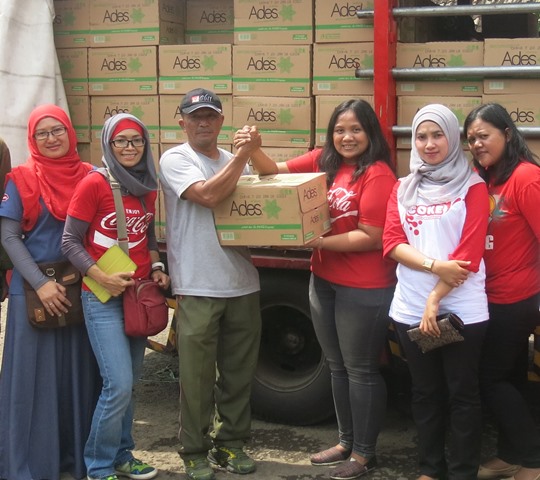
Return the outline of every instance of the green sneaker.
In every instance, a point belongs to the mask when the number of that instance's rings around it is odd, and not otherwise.
[[[188,459],[184,459],[185,470],[187,475],[189,479],[194,480],[214,480],[215,478],[214,472],[210,466],[207,459],[204,457],[197,457],[199,458]]]
[[[132,460],[121,465],[115,466],[115,471],[116,475],[126,477],[133,479],[142,480],[146,480],[154,478],[158,473],[157,469],[137,459],[133,458]]]
[[[96,478],[89,476],[87,476],[87,480],[119,480],[116,474],[112,474],[114,475],[109,475],[104,477]]]
[[[242,474],[248,474],[254,472],[256,469],[256,464],[254,460],[246,454],[242,448],[220,446],[216,446],[208,453],[208,460],[214,464],[222,467],[233,473]]]

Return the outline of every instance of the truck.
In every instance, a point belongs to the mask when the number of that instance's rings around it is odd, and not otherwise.
[[[251,247],[252,258],[260,273],[261,287],[261,311],[263,326],[258,366],[252,388],[252,404],[254,412],[263,418],[282,423],[303,425],[317,423],[331,416],[334,412],[329,371],[312,325],[309,307],[308,288],[311,250],[301,248],[287,249]],[[399,140],[410,136],[410,125],[398,125],[396,82],[401,78],[472,77],[476,79],[525,77],[539,79],[539,67],[535,65],[512,67],[452,67],[404,69],[396,68],[396,54],[400,28],[404,28],[405,20],[416,19],[421,26],[427,17],[444,19],[444,29],[439,22],[433,29],[439,33],[448,30],[457,39],[471,24],[458,19],[478,19],[485,15],[524,15],[530,21],[530,15],[540,13],[540,3],[482,5],[471,5],[472,1],[443,2],[435,3],[419,0],[377,0],[373,2],[335,2],[337,12],[348,17],[350,23],[368,20],[373,24],[374,51],[372,68],[353,63],[353,76],[359,79],[370,78],[373,82],[373,104],[396,159]],[[5,47],[0,51],[0,86],[3,93],[0,97],[0,105],[4,113],[0,122],[0,135],[8,142],[15,166],[26,158],[26,120],[32,108],[41,103],[55,103],[69,110],[55,48],[53,24],[59,21],[55,14],[53,0],[3,0],[0,6],[0,40]],[[409,383],[406,364],[390,327],[386,349],[381,354],[381,366],[388,377],[390,390],[406,392]],[[166,344],[150,339],[149,346],[154,350],[175,355],[174,319],[173,319]],[[535,346],[530,378],[536,381],[540,380],[540,335],[530,344]],[[525,129],[526,134],[534,138],[540,136],[538,128]],[[162,242],[160,246],[164,262],[167,258],[167,245]]]

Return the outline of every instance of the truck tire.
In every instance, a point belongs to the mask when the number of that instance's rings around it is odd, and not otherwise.
[[[318,423],[331,417],[334,413],[329,370],[314,331],[311,320],[308,296],[309,272],[292,270],[260,269],[262,330],[259,358],[256,374],[253,382],[251,402],[254,414],[263,419],[283,424],[298,425],[308,425]]]

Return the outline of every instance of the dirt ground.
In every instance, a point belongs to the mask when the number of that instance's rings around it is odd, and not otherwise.
[[[135,455],[159,469],[158,479],[181,480],[187,479],[177,451],[179,446],[177,437],[178,427],[178,375],[177,358],[147,349],[143,374],[135,390],[136,402],[134,433],[136,441]],[[245,480],[320,480],[329,478],[329,467],[312,467],[309,462],[309,455],[334,444],[337,440],[337,428],[335,420],[309,427],[295,427],[271,423],[255,418],[252,423],[252,438],[245,449],[257,460],[258,468],[254,474],[247,476]],[[379,437],[377,449],[377,456],[380,467],[364,477],[368,480],[413,480],[417,478],[416,453],[416,433],[411,418],[398,405],[395,398],[390,398],[385,426]],[[486,423],[483,447],[485,458],[494,451],[495,436],[493,427]],[[8,304],[2,303],[0,342],[0,362],[3,348],[3,332],[5,328],[5,313]],[[237,480],[239,476],[217,469],[216,474],[217,480]],[[166,332],[156,337],[161,343],[165,343]],[[68,476],[59,480],[70,480]],[[540,402],[533,401],[538,406]]]
[[[143,374],[135,390],[136,402],[134,429],[136,444],[135,455],[159,469],[158,479],[181,480],[187,479],[178,452],[178,373],[177,358],[147,349]],[[245,448],[257,461],[257,471],[245,479],[262,480],[300,480],[328,478],[328,467],[312,467],[309,462],[309,455],[337,442],[337,427],[334,420],[314,426],[296,427],[271,423],[255,418],[252,423],[252,439]],[[416,478],[414,428],[409,418],[393,410],[389,410],[388,427],[380,436],[378,457],[381,467],[366,477],[375,480],[389,479],[410,480]],[[0,361],[2,356],[7,302],[1,304]],[[237,480],[239,476],[220,470],[216,470],[217,480]],[[166,331],[155,338],[163,344],[166,340]],[[65,476],[60,480],[70,480],[71,476]]]

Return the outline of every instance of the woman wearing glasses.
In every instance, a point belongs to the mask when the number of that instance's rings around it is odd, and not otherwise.
[[[169,280],[160,261],[154,227],[155,203],[157,192],[156,172],[150,148],[147,128],[135,117],[128,114],[118,114],[106,120],[102,134],[103,168],[90,175],[79,184],[69,207],[62,248],[68,258],[81,272],[97,281],[113,296],[104,304],[89,290],[83,286],[82,298],[85,317],[91,343],[96,355],[103,381],[103,387],[95,411],[90,434],[85,449],[85,459],[88,470],[88,480],[117,480],[117,475],[137,479],[151,479],[157,475],[157,469],[133,457],[134,441],[132,436],[133,408],[132,388],[141,371],[146,343],[146,337],[129,337],[125,335],[122,294],[126,288],[134,283],[132,278],[151,278],[165,289],[169,287]],[[118,238],[116,212],[113,195],[109,181],[109,173],[119,182],[125,211],[130,257],[137,265],[136,270],[108,275],[97,266],[96,262],[108,248],[117,243]]]
[[[29,324],[23,284],[24,279],[35,289],[45,309],[51,314],[61,314],[68,304],[63,287],[48,278],[39,269],[36,263],[66,260],[61,251],[61,241],[68,205],[78,182],[85,178],[92,166],[81,161],[76,149],[76,133],[66,113],[55,105],[44,105],[36,108],[30,115],[28,125],[28,145],[30,156],[25,163],[14,168],[7,176],[8,180],[0,209],[2,243],[14,266],[10,285],[3,361],[0,378],[0,479],[12,480],[59,479],[62,472],[69,472],[74,479],[84,478],[86,471],[83,452],[101,382],[97,366],[84,325],[52,329],[37,329]]]

